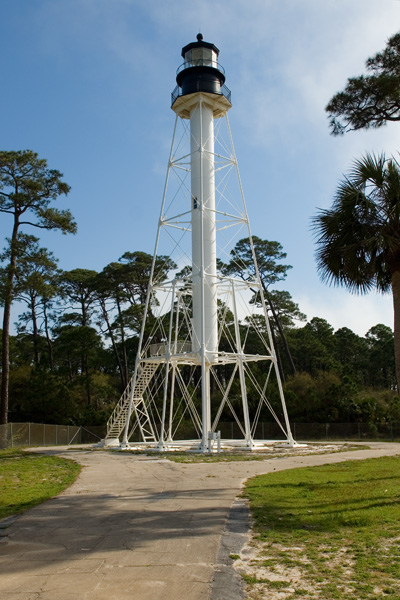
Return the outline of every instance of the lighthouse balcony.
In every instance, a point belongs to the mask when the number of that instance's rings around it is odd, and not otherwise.
[[[176,73],[177,77],[183,70],[195,67],[211,67],[217,70],[224,75],[225,71],[223,67],[217,61],[210,58],[196,58],[198,59],[193,59],[189,61],[186,61],[178,67]]]
[[[184,91],[177,85],[171,94],[171,108],[178,98],[187,94],[186,90]],[[220,88],[219,92],[216,94],[226,98],[231,105],[231,92],[229,88],[224,84]],[[199,88],[199,90],[193,90],[191,93],[198,91],[206,91]],[[214,90],[210,93],[216,93]]]

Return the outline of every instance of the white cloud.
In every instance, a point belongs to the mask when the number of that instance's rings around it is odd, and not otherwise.
[[[323,318],[336,329],[343,327],[347,327],[359,335],[364,336],[369,329],[376,324],[381,323],[393,328],[393,303],[390,295],[384,296],[372,293],[364,296],[353,295],[344,290],[330,288],[329,290],[308,294],[302,294],[295,296],[300,308],[307,316],[308,320],[315,316]]]
[[[251,41],[238,36],[241,52],[235,65],[240,74],[239,87],[240,95],[235,91],[235,108],[242,123],[256,123],[257,127],[249,128],[249,135],[253,135],[255,144],[267,148],[281,140],[289,146],[303,137],[305,129],[308,136],[323,136],[325,131],[328,136],[328,122],[324,108],[332,95],[344,87],[348,77],[363,73],[366,58],[383,49],[387,40],[397,30],[393,24],[400,20],[400,3],[390,0],[386,0],[384,12],[373,0],[326,2],[315,0],[300,3],[287,0],[276,3],[256,3],[256,7],[249,10],[249,19],[254,18],[251,31]],[[386,129],[380,137],[386,140]]]

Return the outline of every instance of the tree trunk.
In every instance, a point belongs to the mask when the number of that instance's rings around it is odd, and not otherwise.
[[[7,289],[4,307],[3,323],[2,342],[2,370],[1,393],[1,401],[0,424],[7,424],[8,420],[8,400],[9,378],[9,334],[10,322],[11,304],[12,302]],[[10,286],[10,282],[8,282],[7,288]]]
[[[82,316],[82,326],[84,327],[88,325],[88,316],[87,307],[84,299],[82,297],[80,301],[81,306]]]
[[[125,377],[124,371],[116,343],[115,338],[109,319],[105,301],[102,297],[99,300],[104,319],[106,323],[108,332],[110,337],[114,353],[117,361],[118,367],[120,374],[121,382],[124,390],[127,386],[127,381]]]
[[[283,383],[287,382],[286,381],[285,373],[284,372],[281,358],[279,350],[277,343],[274,327],[273,328],[272,323],[270,327],[272,339],[274,346],[276,356],[280,375],[282,382]]]
[[[289,358],[294,369],[293,361],[291,361],[291,357],[287,343],[277,315],[275,312],[274,307],[269,297],[265,286],[263,282],[261,282],[263,287],[264,293],[264,298],[267,304],[266,309],[270,308],[276,324],[283,340],[285,348],[289,354]],[[287,382],[286,381],[281,358],[278,346],[274,329],[270,319],[268,315],[265,316],[269,319],[273,347],[277,360],[280,377],[283,383]],[[255,301],[257,303],[258,293],[255,289],[251,288],[250,289],[254,295]],[[292,373],[295,374],[295,369]]]
[[[36,365],[40,364],[39,363],[39,351],[38,330],[36,310],[36,299],[31,296],[31,316],[33,328],[33,336],[34,356],[34,360]]]
[[[400,369],[400,271],[395,271],[392,275],[392,292],[393,298],[394,320],[394,337],[395,359],[396,376],[397,384],[397,392],[399,395]]]
[[[277,315],[273,304],[269,296],[268,291],[263,281],[261,281],[265,297],[266,298],[279,331],[289,363],[292,375],[296,375],[296,370],[292,356],[288,345],[287,340],[281,325],[278,315]]]
[[[4,303],[2,342],[2,370],[1,393],[0,424],[7,424],[8,420],[9,386],[9,336],[10,324],[11,308],[13,297],[13,291],[16,268],[17,256],[17,239],[19,224],[18,216],[15,216],[14,224],[11,242],[11,255],[8,270],[5,294]]]
[[[45,331],[48,349],[49,350],[49,354],[50,370],[53,372],[54,368],[53,347],[52,342],[50,337],[48,321],[47,307],[47,303],[45,299],[43,302],[43,311],[45,327]]]
[[[125,381],[128,382],[129,380],[128,362],[127,357],[124,328],[122,314],[119,298],[117,294],[116,298],[118,317],[120,327],[120,331],[122,350],[123,354],[124,366],[124,373]]]

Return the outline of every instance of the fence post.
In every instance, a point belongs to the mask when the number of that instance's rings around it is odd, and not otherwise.
[[[12,425],[13,425],[11,422],[10,434],[11,432],[11,447],[13,447],[13,429]]]
[[[31,424],[29,421],[28,426],[28,446],[31,446]]]

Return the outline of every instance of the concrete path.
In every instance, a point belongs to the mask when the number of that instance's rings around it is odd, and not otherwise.
[[[164,459],[155,459],[120,453],[87,450],[43,449],[47,453],[70,457],[85,466],[76,483],[58,497],[30,510],[13,521],[4,529],[0,544],[0,597],[15,600],[233,600],[241,597],[240,585],[231,574],[229,563],[229,540],[234,541],[234,527],[230,520],[231,538],[226,533],[230,509],[245,479],[257,474],[291,468],[387,455],[400,455],[400,444],[379,443],[371,445],[371,449],[341,453],[269,459],[261,462],[243,462],[200,464],[177,464]],[[237,504],[233,516],[245,514]],[[243,518],[239,529],[243,530]]]

